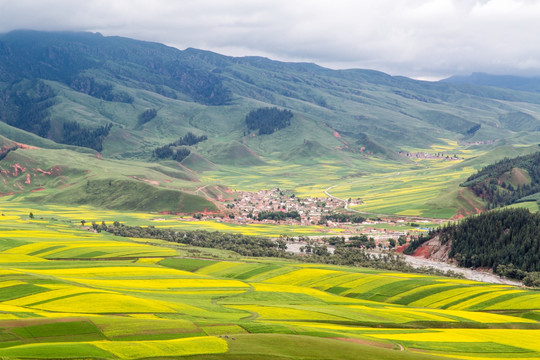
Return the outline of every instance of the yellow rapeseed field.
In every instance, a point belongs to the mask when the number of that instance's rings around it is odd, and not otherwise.
[[[37,262],[43,262],[48,260],[44,259],[43,259],[39,257],[26,255],[24,254],[13,254],[2,252],[0,252],[0,258],[2,263],[16,263]]]
[[[65,287],[59,289],[26,296],[11,300],[3,302],[3,304],[13,305],[20,306],[31,306],[32,304],[36,304],[51,301],[60,298],[64,298],[84,293],[92,292],[93,293],[103,293],[108,295],[113,293],[106,291],[98,289],[90,289],[82,287],[66,285]],[[64,311],[70,311],[72,310],[64,309]]]
[[[381,339],[385,339],[399,341],[428,342],[438,342],[443,343],[448,341],[457,342],[471,342],[486,343],[490,342],[518,347],[533,351],[540,352],[540,330],[536,329],[527,330],[513,329],[430,329],[426,332],[392,334],[388,333],[369,334],[369,336]]]
[[[228,307],[251,312],[258,314],[260,319],[269,320],[315,320],[338,321],[346,321],[346,318],[336,316],[319,312],[285,307],[254,305],[228,305]]]
[[[160,301],[143,299],[121,294],[99,292],[97,293],[83,293],[42,303],[27,305],[27,307],[39,309],[47,311],[64,312],[87,314],[101,314],[118,313],[122,314],[139,313],[169,313],[175,311],[165,303]]]
[[[189,277],[191,278],[198,277],[197,274],[181,270],[160,267],[140,266],[135,265],[131,266],[120,266],[72,268],[52,269],[36,269],[31,271],[37,274],[39,274],[55,276],[63,278],[67,277],[72,278],[100,278],[104,279],[109,278],[123,279],[128,278],[140,278],[145,279],[157,277],[167,277],[176,278]]]
[[[193,355],[218,354],[227,352],[228,348],[227,342],[219,338],[215,337],[206,336],[204,337],[199,337],[169,340],[139,341],[105,341],[81,342],[78,344],[86,344],[95,346],[111,353],[118,358],[128,360],[133,359],[155,357],[173,357]],[[69,343],[55,343],[58,345],[69,345]],[[22,347],[31,347],[31,345],[22,345]]]
[[[149,264],[155,264],[163,260],[165,258],[159,257],[161,258],[141,258],[137,260],[138,263]]]
[[[498,297],[503,295],[523,293],[523,290],[512,290],[508,289],[508,290],[491,291],[485,294],[479,295],[471,299],[463,300],[456,304],[449,307],[447,309],[458,310],[464,310],[472,307],[473,306],[489,300],[494,299]]]
[[[398,323],[403,323],[415,321],[436,321],[453,322],[456,320],[453,320],[448,317],[442,312],[438,314],[422,310],[423,309],[415,309],[396,307],[389,306],[382,308],[378,308],[363,306],[351,305],[346,308],[360,312],[364,312],[370,315]]]
[[[318,269],[299,269],[286,274],[280,275],[267,280],[266,281],[271,283],[293,285],[298,285],[309,286],[310,283],[319,281],[323,278],[341,275],[341,272],[332,270]]]
[[[26,283],[21,281],[15,280],[7,280],[9,281],[4,281],[0,282],[0,288],[3,288],[12,286],[17,285],[26,284]]]
[[[91,279],[85,279],[84,283],[93,287],[113,289],[141,289],[164,290],[187,288],[248,288],[248,285],[238,280],[225,280],[201,278],[180,278],[176,279],[133,279],[113,280]]]
[[[484,286],[480,286],[476,287],[462,287],[448,290],[444,291],[431,295],[425,297],[413,302],[409,303],[410,306],[427,307],[440,307],[452,302],[477,294],[488,292],[490,289]]]
[[[532,294],[530,295],[526,295],[514,298],[497,303],[487,307],[483,310],[508,310],[508,309],[512,310],[533,309],[540,309],[540,296],[537,294]]]
[[[302,294],[314,297],[328,302],[337,303],[343,302],[344,303],[349,303],[354,302],[363,303],[364,301],[351,298],[345,298],[341,296],[331,294],[327,292],[307,287],[296,286],[292,285],[283,285],[264,283],[251,283],[255,291],[266,292],[278,292],[298,294]]]

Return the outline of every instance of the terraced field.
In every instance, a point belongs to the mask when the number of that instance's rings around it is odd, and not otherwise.
[[[229,252],[199,248],[198,258],[188,257],[188,247],[154,240],[117,238],[111,235],[82,230],[79,223],[65,221],[69,212],[79,215],[86,209],[67,209],[53,221],[49,217],[28,219],[28,209],[3,204],[4,216],[0,217],[0,358],[58,358],[141,359],[150,357],[204,359],[357,359],[360,352],[364,359],[482,359],[505,358],[532,359],[540,357],[540,293],[532,290],[456,279],[355,268],[296,263],[270,259],[243,259]],[[144,219],[148,219],[145,214],[122,216]]]

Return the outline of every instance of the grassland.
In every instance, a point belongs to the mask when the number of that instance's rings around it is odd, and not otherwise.
[[[540,293],[526,289],[439,277],[327,265],[307,264],[269,259],[243,259],[231,252],[175,246],[160,241],[140,239],[136,241],[81,229],[80,224],[69,217],[90,216],[87,208],[66,208],[56,213],[51,209],[46,218],[29,220],[21,203],[1,203],[4,216],[0,216],[0,358],[79,358],[140,359],[150,357],[204,359],[356,359],[360,352],[365,359],[424,359],[447,358],[467,359],[508,358],[532,359],[540,357]],[[118,214],[108,211],[96,215],[124,216],[124,220],[149,220],[145,214]],[[189,257],[190,251],[198,251],[198,258]]]

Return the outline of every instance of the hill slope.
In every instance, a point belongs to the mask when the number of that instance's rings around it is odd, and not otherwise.
[[[331,70],[313,64],[280,62],[258,57],[235,58],[195,49],[179,50],[159,44],[89,33],[59,33],[28,31],[17,31],[0,35],[0,129],[2,134],[15,141],[48,149],[68,149],[91,154],[97,151],[105,158],[158,162],[172,171],[182,170],[184,176],[202,176],[201,181],[237,188],[240,181],[243,189],[279,187],[309,189],[318,195],[325,188],[351,176],[385,173],[394,169],[420,169],[414,157],[427,151],[441,157],[477,156],[475,168],[492,161],[482,157],[498,146],[529,145],[540,143],[540,94],[500,88],[458,84],[423,82],[369,70]],[[258,109],[277,109],[293,116],[275,126],[261,126],[276,119],[257,119],[259,130],[252,130],[246,118]],[[188,135],[202,141],[186,144],[182,142]],[[361,196],[351,191],[344,198]],[[474,170],[462,166],[463,172],[469,174]],[[443,185],[456,188],[454,182]],[[413,153],[413,158],[400,155]],[[270,110],[267,114],[281,112]]]
[[[188,171],[176,170],[161,165],[124,160],[118,161],[103,159],[93,154],[80,153],[65,149],[44,149],[17,143],[0,136],[0,194],[5,195],[26,194],[26,198],[31,201],[66,205],[67,204],[90,205],[103,208],[191,213],[202,211],[216,211],[216,205],[208,199],[192,194],[197,186],[197,177]]]
[[[509,138],[528,127],[510,126],[504,117],[522,110],[514,101],[526,102],[529,108],[528,115],[535,119],[540,109],[540,95],[490,88],[422,82],[368,70],[330,70],[311,64],[284,63],[256,57],[234,58],[195,49],[179,50],[158,44],[88,33],[49,33],[26,31],[17,31],[0,36],[0,87],[4,100],[0,105],[1,120],[11,125],[59,142],[90,147],[109,155],[128,157],[149,155],[155,146],[184,135],[189,131],[208,135],[212,141],[245,141],[247,146],[260,155],[274,142],[277,135],[287,137],[289,146],[280,148],[282,153],[292,151],[306,140],[312,140],[334,149],[343,144],[331,134],[336,130],[353,150],[371,145],[366,136],[390,151],[397,151],[403,146],[427,147],[445,138],[470,141]],[[299,137],[297,131],[287,132],[281,129],[276,134],[244,137],[249,132],[244,120],[249,111],[269,105],[290,109],[294,115],[290,126],[312,129],[305,132],[307,138]],[[141,114],[153,109],[153,117],[141,120]],[[342,152],[334,150],[334,156],[343,156]],[[324,131],[313,131],[322,126]]]
[[[538,286],[540,282],[540,268],[539,255],[540,241],[537,235],[540,230],[540,213],[531,213],[526,209],[505,209],[489,211],[466,219],[458,223],[447,225],[430,233],[430,237],[436,242],[432,244],[436,252],[446,249],[449,258],[455,260],[457,264],[464,267],[483,268],[491,269],[499,275],[524,280],[524,284]],[[406,252],[411,254],[430,238],[423,237],[412,242]]]
[[[481,73],[474,73],[468,76],[455,76],[442,80],[442,82],[457,84],[466,84],[488,86],[504,88],[515,90],[535,92],[540,92],[540,78],[536,77],[525,77],[506,75],[496,75]]]
[[[490,208],[513,204],[517,202],[536,201],[540,200],[540,152],[530,154],[512,158],[507,158],[485,167],[471,176],[461,185],[470,188],[475,195],[487,202]]]

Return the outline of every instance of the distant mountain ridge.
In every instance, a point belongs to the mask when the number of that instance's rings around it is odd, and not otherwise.
[[[533,92],[540,92],[540,77],[528,77],[509,75],[496,75],[476,72],[469,75],[457,75],[441,80],[441,82],[455,84],[463,84],[487,86],[497,87],[515,90]]]
[[[516,101],[529,103],[536,107],[540,105],[540,94],[525,95],[502,89],[455,85],[445,82],[423,82],[370,70],[331,70],[309,63],[285,63],[258,57],[234,58],[202,50],[190,49],[182,51],[160,44],[90,33],[15,31],[0,36],[0,90],[4,99],[0,106],[0,119],[10,125],[61,143],[91,147],[109,156],[132,157],[149,157],[153,149],[190,131],[197,135],[207,135],[211,141],[199,148],[199,154],[211,160],[214,156],[209,149],[224,139],[240,141],[259,155],[282,152],[293,151],[305,141],[316,141],[337,157],[350,156],[362,148],[386,156],[400,150],[402,146],[427,147],[443,138],[469,141],[507,138],[522,130],[492,119],[520,111],[510,104]],[[244,137],[248,129],[243,119],[252,110],[270,106],[287,109],[294,114],[291,128],[306,129],[307,138],[297,132],[282,130],[273,135],[261,136],[259,141]],[[141,125],[137,120],[147,109],[154,109],[156,117]],[[290,147],[274,146],[277,134],[291,138]],[[334,130],[343,135],[348,147],[332,135]],[[81,137],[95,137],[95,141],[79,141]]]

